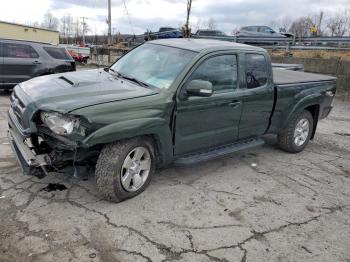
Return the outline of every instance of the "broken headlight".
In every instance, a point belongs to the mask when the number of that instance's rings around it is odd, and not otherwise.
[[[40,118],[41,120],[50,130],[59,135],[66,135],[77,134],[83,136],[85,136],[86,130],[83,126],[80,125],[80,119],[77,117],[69,115],[65,115],[55,112],[41,112],[40,114]]]

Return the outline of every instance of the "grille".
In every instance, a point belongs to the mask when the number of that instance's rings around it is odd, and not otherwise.
[[[23,114],[25,109],[25,105],[24,104],[17,96],[15,92],[13,92],[10,98],[10,107],[12,110],[16,117],[16,118],[22,127],[24,127],[24,123]]]

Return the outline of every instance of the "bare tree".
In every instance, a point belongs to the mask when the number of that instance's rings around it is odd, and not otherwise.
[[[308,17],[303,17],[294,21],[291,26],[289,30],[289,32],[290,32],[295,35],[295,36],[300,38],[310,36],[310,28],[314,26],[314,25],[310,18]]]
[[[290,17],[286,16],[282,18],[281,17],[279,29],[282,32],[288,32],[289,29],[292,23],[292,19]]]
[[[326,22],[326,26],[329,31],[331,36],[344,36],[349,29],[350,27],[350,9],[346,9],[341,11],[336,12],[329,17]]]
[[[44,14],[43,20],[41,24],[42,27],[49,29],[57,30],[59,25],[59,21],[58,18],[54,17],[52,13],[49,11]]]
[[[209,18],[208,22],[207,23],[207,28],[211,30],[212,30],[216,29],[217,25],[216,26],[216,22],[213,18]]]
[[[193,0],[187,0],[187,13],[185,25],[183,27],[183,37],[187,38],[191,36],[191,30],[189,26],[190,15],[191,13],[192,4]]]
[[[27,20],[24,24],[28,26],[35,27],[40,27],[40,23],[37,21],[33,22],[29,22]]]
[[[68,39],[72,36],[73,26],[73,19],[71,15],[68,14],[64,16],[60,19],[60,35],[68,44]]]
[[[279,26],[279,22],[281,21],[275,20],[271,20],[268,24],[268,26],[274,29],[277,29]]]
[[[193,26],[193,30],[194,29],[193,31],[198,31],[200,28],[201,30],[203,26],[202,23],[201,19],[199,18]]]
[[[73,24],[73,32],[75,40],[76,43],[80,41],[81,39],[80,40],[82,33],[82,29],[81,24],[79,20],[79,17],[78,17],[74,19]]]
[[[270,23],[268,25],[272,28],[280,32],[287,32],[290,27],[292,23],[292,21],[290,17],[286,16],[279,19],[270,21]]]
[[[324,21],[324,12],[322,11],[318,14],[314,14],[309,16],[313,26],[316,30],[317,31],[312,34],[315,36],[321,36],[323,35],[324,27],[323,23]]]

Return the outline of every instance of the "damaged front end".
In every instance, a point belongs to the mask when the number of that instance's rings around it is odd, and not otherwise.
[[[68,166],[78,167],[83,166],[87,167],[95,164],[97,156],[99,152],[99,147],[84,149],[80,143],[91,128],[88,121],[80,117],[68,115],[64,115],[57,112],[51,112],[39,111],[29,117],[26,113],[25,102],[21,101],[14,93],[11,97],[10,109],[8,115],[8,121],[9,125],[8,138],[10,143],[24,174],[29,175],[33,175],[39,177],[43,177],[51,171],[59,171]]]

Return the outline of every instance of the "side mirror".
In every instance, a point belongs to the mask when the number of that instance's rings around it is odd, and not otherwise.
[[[213,86],[211,82],[202,80],[191,80],[186,86],[186,93],[190,96],[209,97],[213,94]]]

